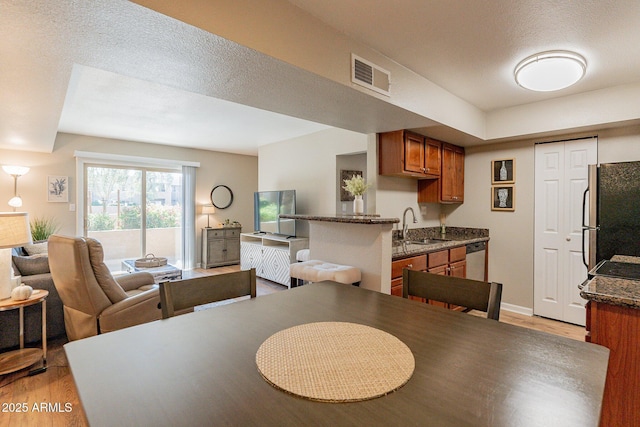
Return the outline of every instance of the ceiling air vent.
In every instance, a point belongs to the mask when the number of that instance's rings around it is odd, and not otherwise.
[[[390,73],[382,68],[353,54],[352,53],[351,80],[354,83],[390,97]]]

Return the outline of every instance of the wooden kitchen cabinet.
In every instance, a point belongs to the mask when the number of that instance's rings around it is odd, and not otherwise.
[[[466,278],[466,246],[459,246],[461,247],[452,248],[448,250],[444,250],[427,254],[427,271],[434,274],[447,275],[457,277]],[[457,310],[463,310],[465,307],[454,306],[443,302],[430,300],[430,304],[452,309]]]
[[[640,418],[640,367],[640,309],[626,307],[593,301],[587,301],[587,336],[586,341],[609,348],[610,354],[604,393],[600,425],[605,426],[627,426],[638,425]]]
[[[442,157],[441,174],[439,179],[430,181],[418,181],[418,203],[464,203],[464,161],[465,157],[464,148],[446,143],[442,143]]]
[[[422,271],[426,271],[427,267],[427,255],[422,255],[398,260],[392,262],[391,296],[392,295],[403,297],[403,274],[402,272],[404,268],[408,268],[412,270]]]
[[[466,246],[460,246],[458,247],[432,252],[423,255],[397,260],[392,262],[391,295],[403,297],[403,285],[402,270],[406,268],[419,271],[425,271],[435,274],[447,275],[466,278]],[[429,301],[429,303],[447,308],[460,310],[464,307],[453,306],[437,301]],[[424,299],[410,296],[411,299],[428,302]]]
[[[441,142],[406,130],[399,130],[379,134],[378,142],[379,164],[379,174],[384,175],[434,179],[440,177],[442,164],[441,159]]]

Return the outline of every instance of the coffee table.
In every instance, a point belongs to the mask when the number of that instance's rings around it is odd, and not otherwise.
[[[134,259],[122,261],[122,269],[130,273],[144,271],[152,274],[156,283],[159,283],[163,281],[174,280],[182,278],[182,271],[176,267],[170,264],[167,264],[163,266],[157,267],[146,268],[136,267]]]

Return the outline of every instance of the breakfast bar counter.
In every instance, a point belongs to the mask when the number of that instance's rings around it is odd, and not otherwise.
[[[357,267],[361,272],[361,287],[387,294],[391,293],[392,233],[393,225],[399,222],[399,218],[382,218],[376,215],[280,215],[281,218],[309,221],[309,248],[310,258],[332,263]]]
[[[313,215],[291,214],[281,214],[279,218],[287,219],[291,219],[326,222],[356,224],[394,224],[400,222],[398,218],[382,218],[378,215]]]

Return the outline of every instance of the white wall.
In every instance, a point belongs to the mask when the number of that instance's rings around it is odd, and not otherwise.
[[[490,229],[489,262],[489,280],[503,283],[503,302],[511,305],[532,309],[533,305],[533,260],[534,238],[534,144],[543,140],[529,140],[481,147],[470,147],[466,149],[465,166],[465,203],[457,208],[443,205],[443,211],[449,212],[448,225],[486,228]],[[562,137],[556,137],[552,140],[562,140],[594,135],[598,136],[598,159],[599,163],[640,160],[640,126],[635,126],[596,131],[586,134],[569,134]],[[506,158],[516,158],[516,212],[501,212],[491,211],[491,161]]]
[[[393,229],[402,229],[403,211],[410,206],[416,214],[417,223],[412,222],[413,218],[410,212],[407,212],[406,217],[408,228],[416,228],[433,227],[439,225],[439,214],[442,207],[436,203],[428,203],[418,204],[417,199],[417,180],[409,178],[378,176],[376,200],[376,210],[382,217],[393,218],[399,218],[401,222],[395,225]]]
[[[58,133],[52,154],[9,150],[0,150],[1,164],[14,164],[31,167],[30,172],[18,180],[18,190],[24,201],[22,210],[29,212],[30,216],[42,216],[53,217],[60,225],[60,234],[76,235],[76,213],[69,210],[71,205],[77,203],[77,199],[74,152],[78,150],[106,153],[200,162],[196,175],[196,201],[198,205],[210,203],[210,190],[217,184],[227,184],[234,193],[234,202],[228,209],[220,210],[211,216],[211,226],[216,225],[226,219],[236,220],[243,224],[243,231],[253,231],[253,194],[258,188],[257,161],[256,156],[249,156],[142,143],[69,134]],[[70,190],[70,203],[47,203],[47,175],[69,176]],[[0,211],[10,209],[5,203],[13,196],[13,178],[0,171]],[[196,262],[200,261],[200,229],[207,226],[207,217],[199,214],[196,217],[197,241]]]
[[[442,210],[448,214],[447,222],[449,226],[488,228],[490,233],[489,254],[489,280],[503,283],[503,302],[519,306],[531,308],[533,299],[533,236],[534,212],[533,208],[534,174],[534,145],[532,141],[503,144],[498,146],[470,147],[465,152],[465,202],[457,207],[444,206]],[[491,160],[515,158],[516,168],[516,187],[515,212],[491,211]]]
[[[334,128],[306,136],[264,146],[259,148],[258,165],[259,191],[296,189],[297,213],[301,214],[334,215],[338,190],[338,184],[336,178],[336,156],[340,155],[367,152],[367,135]],[[308,236],[308,225],[303,221],[299,221],[297,231],[298,236]]]
[[[598,159],[599,163],[605,163],[631,161],[636,161],[640,160],[640,126],[627,127],[604,130],[598,133]]]

